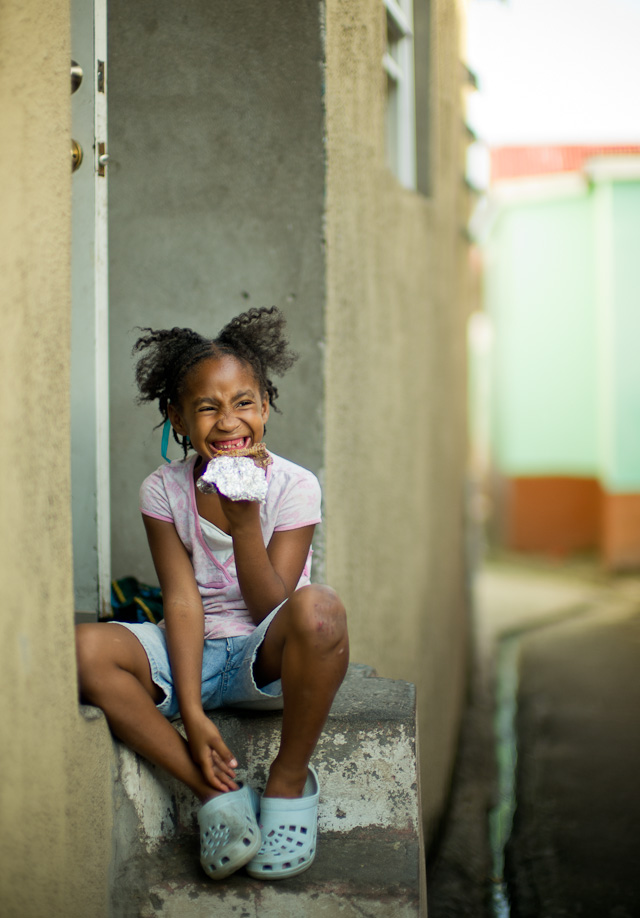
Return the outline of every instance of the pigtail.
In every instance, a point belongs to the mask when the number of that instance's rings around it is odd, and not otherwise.
[[[210,340],[187,328],[175,328],[155,330],[150,328],[140,328],[139,330],[146,333],[135,341],[132,351],[133,355],[145,352],[138,360],[135,370],[135,377],[139,393],[137,401],[141,403],[157,401],[162,420],[157,426],[162,426],[168,419],[167,408],[170,402],[178,402],[184,380],[189,370],[205,357],[212,354],[212,345]],[[179,436],[173,429],[173,438],[182,448],[186,457],[189,445],[188,438]]]
[[[268,374],[282,375],[298,360],[298,355],[290,349],[288,339],[285,334],[286,320],[278,308],[272,307],[253,308],[231,320],[221,331],[213,343],[222,350],[235,355],[245,360],[252,366],[262,389],[267,393],[271,406],[278,410],[274,403],[279,394]]]

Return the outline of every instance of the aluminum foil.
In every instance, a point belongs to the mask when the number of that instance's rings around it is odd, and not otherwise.
[[[236,500],[264,501],[267,493],[267,483],[265,470],[257,467],[252,458],[242,457],[221,457],[210,460],[207,467],[197,482],[197,487],[204,493],[209,493],[217,491],[231,500]]]

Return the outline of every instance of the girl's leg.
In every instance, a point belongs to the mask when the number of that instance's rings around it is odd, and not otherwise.
[[[155,706],[163,697],[162,690],[153,683],[146,653],[135,635],[127,629],[116,624],[96,624],[79,624],[76,629],[76,644],[81,698],[88,703],[98,706],[104,711],[112,732],[129,747],[150,761],[161,766],[185,784],[204,802],[219,793],[208,784],[199,768],[192,759],[186,742]]]
[[[327,718],[334,697],[346,673],[349,657],[345,610],[336,593],[330,588],[318,585],[310,585],[295,592],[277,614],[268,629],[257,656],[254,672],[259,687],[280,678],[282,682],[284,704],[281,742],[279,752],[271,766],[265,797],[299,797],[303,792],[309,762]]]

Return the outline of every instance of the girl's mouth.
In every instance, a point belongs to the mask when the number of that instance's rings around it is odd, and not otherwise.
[[[233,450],[237,450],[250,447],[251,441],[251,437],[242,437],[244,438],[239,438],[217,441],[212,444],[214,450],[221,452]]]

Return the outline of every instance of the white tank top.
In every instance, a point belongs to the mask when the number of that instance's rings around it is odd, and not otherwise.
[[[233,553],[233,541],[231,536],[220,529],[214,524],[199,515],[199,522],[203,537],[209,549],[219,563],[224,564]]]

